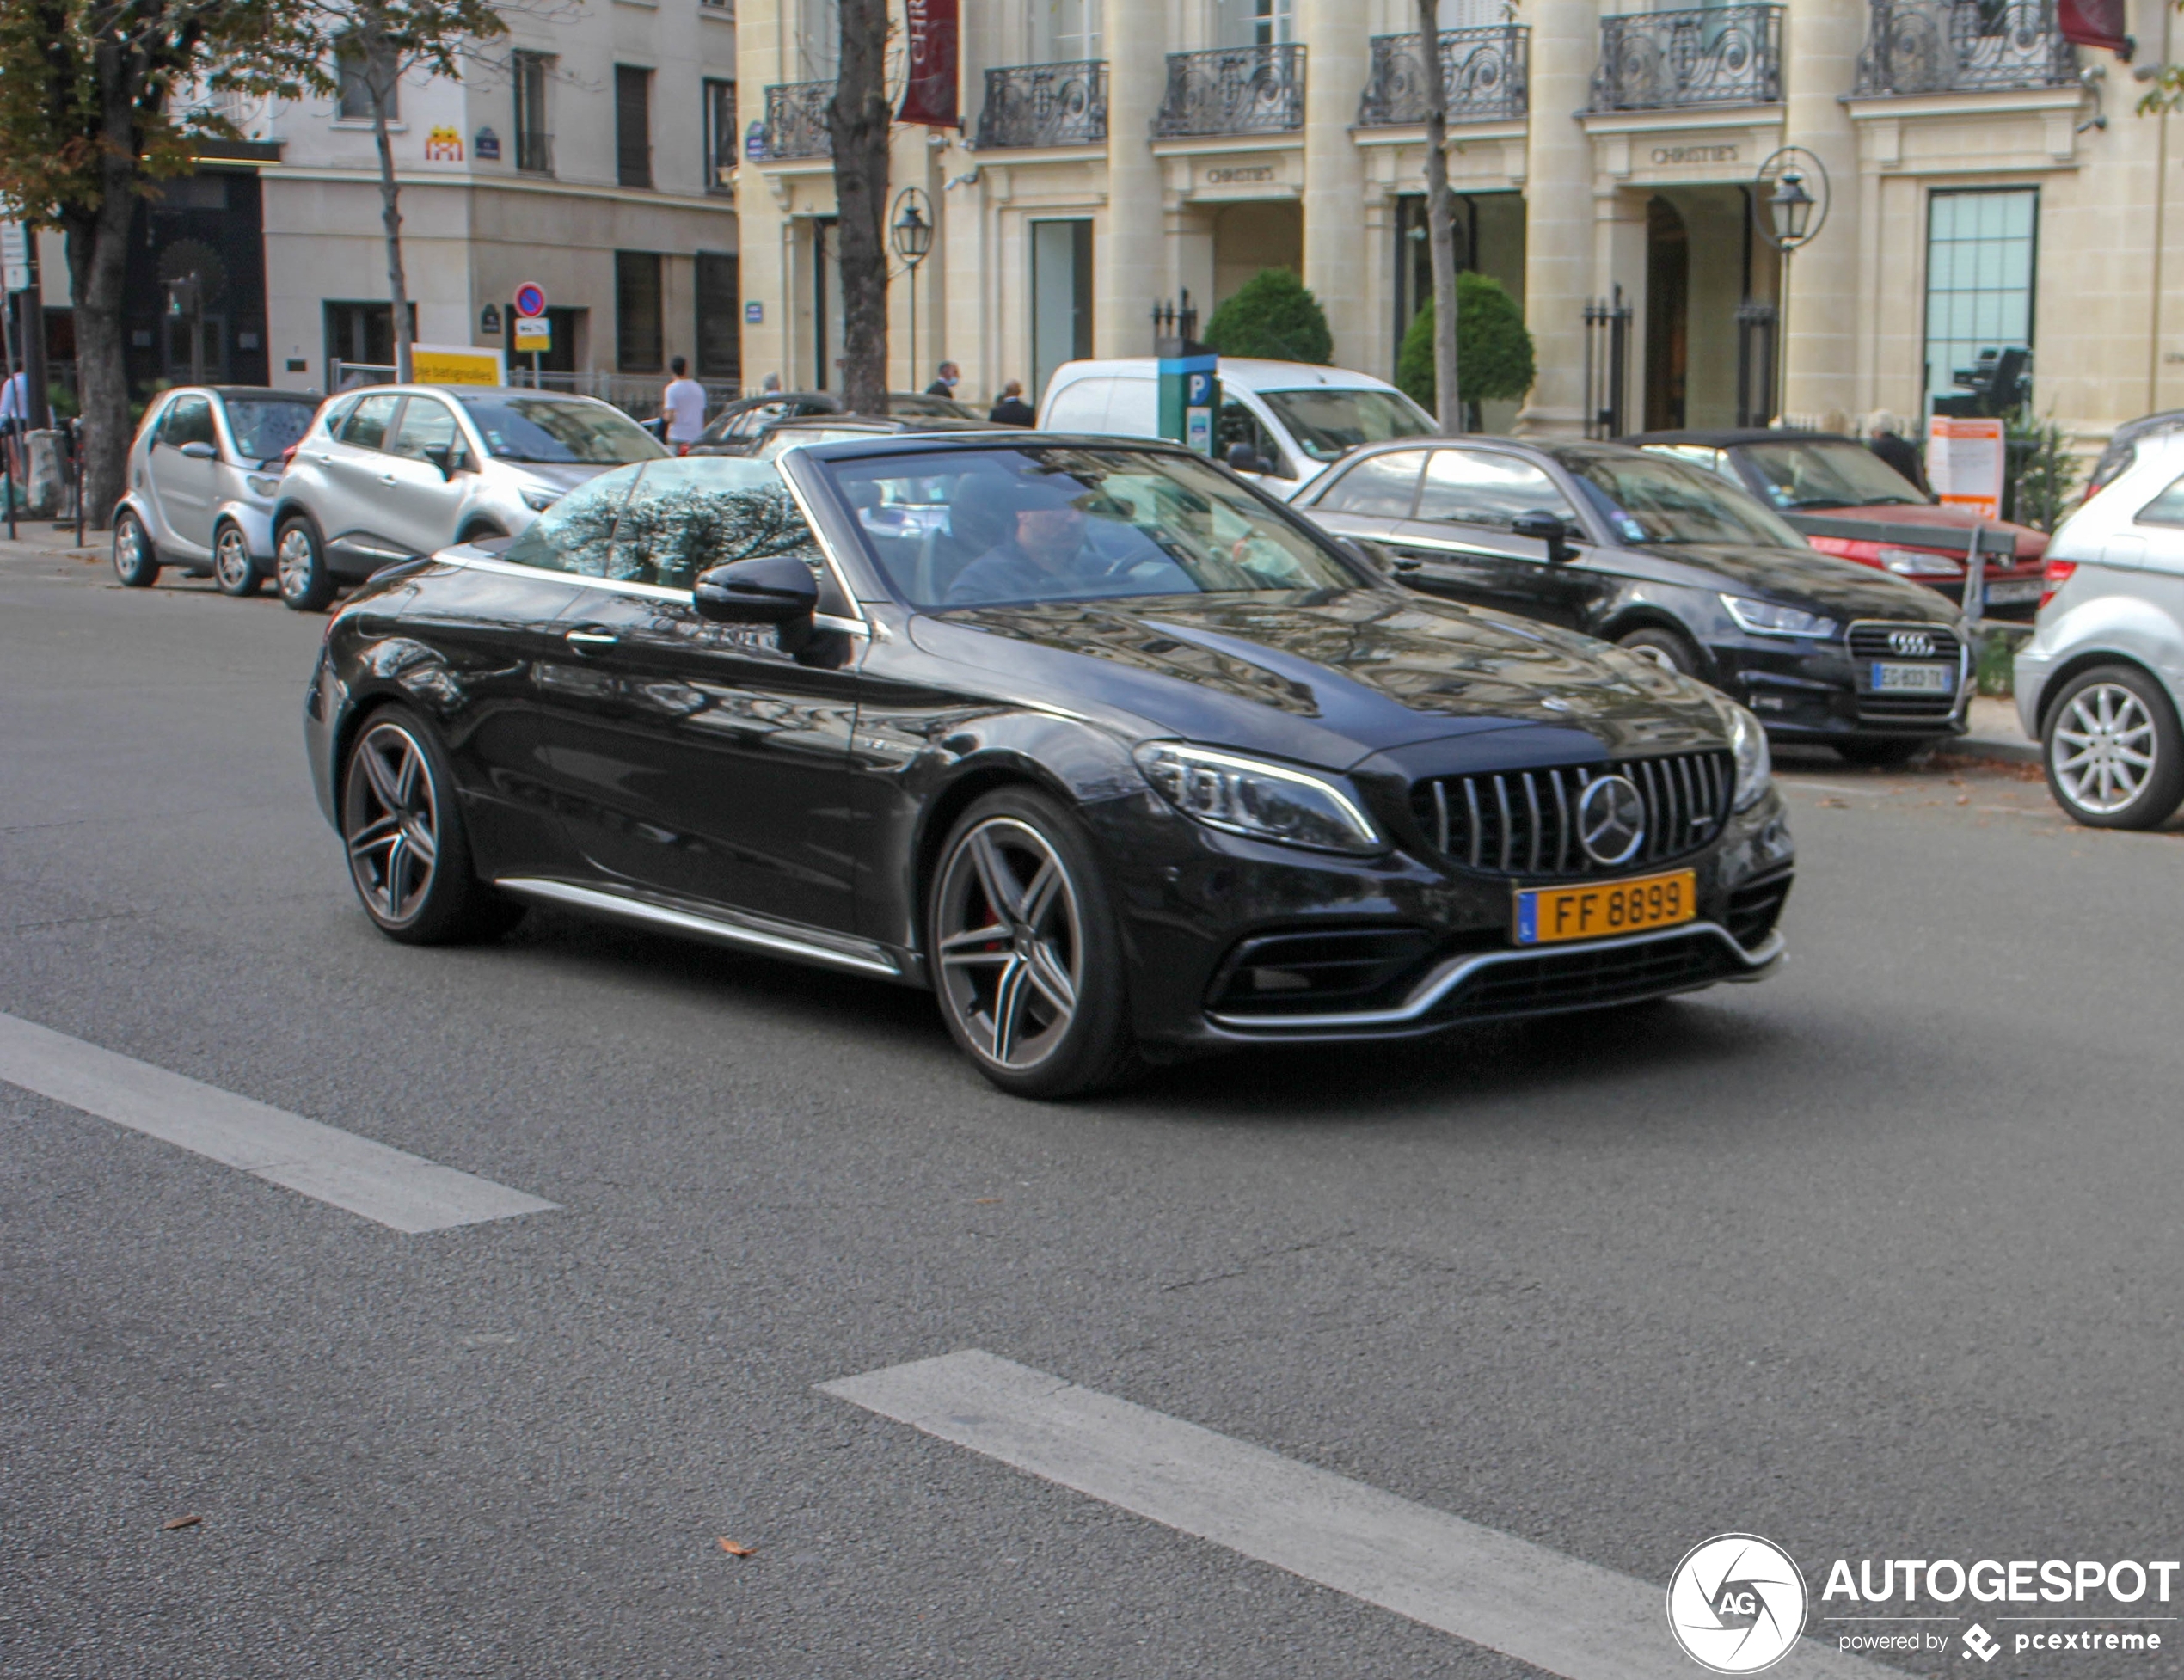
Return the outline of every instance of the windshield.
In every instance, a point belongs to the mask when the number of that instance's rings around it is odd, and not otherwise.
[[[764,438],[753,453],[756,459],[770,461],[788,449],[886,434],[868,427],[834,427],[793,426],[772,430]]]
[[[1735,543],[1805,549],[1805,539],[1757,500],[1712,475],[1648,455],[1573,450],[1561,453],[1564,463],[1622,541],[1635,543]]]
[[[494,457],[505,460],[533,463],[612,466],[658,458],[668,451],[619,411],[602,403],[548,397],[482,395],[463,397],[464,405]]]
[[[945,451],[823,463],[845,501],[856,509],[868,548],[893,589],[915,607],[948,608],[1210,593],[1349,590],[1363,581],[1304,532],[1199,457],[1127,449],[1057,447]]]
[[[227,398],[223,401],[239,456],[261,462],[274,459],[304,435],[316,410],[316,404],[307,401]]]
[[[1317,462],[1331,462],[1359,445],[1402,438],[1432,435],[1438,429],[1431,418],[1407,397],[1396,390],[1316,389],[1257,393],[1310,457]]]
[[[1762,443],[1747,445],[1745,452],[1765,479],[1769,497],[1775,506],[1786,509],[1927,504],[1927,498],[1873,452],[1859,445],[1844,441]]]

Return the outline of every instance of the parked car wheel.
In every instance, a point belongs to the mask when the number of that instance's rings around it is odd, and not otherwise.
[[[1004,788],[979,800],[958,820],[944,848],[930,898],[928,951],[942,1012],[952,1035],[990,1081],[1016,1095],[1051,1099],[1083,1094],[1117,1082],[1136,1064],[1136,1048],[1128,1022],[1120,937],[1091,847],[1075,819],[1053,800],[1028,788]]]
[[[1899,769],[1904,767],[1933,743],[1929,738],[1918,737],[1905,739],[1879,738],[1834,742],[1834,750],[1845,762],[1859,766],[1879,769]]]
[[[147,587],[156,583],[161,567],[156,550],[138,515],[126,508],[116,516],[113,527],[113,554],[114,570],[120,583],[128,587]]]
[[[247,542],[241,529],[231,523],[224,523],[215,533],[213,573],[217,586],[225,594],[240,598],[257,594],[263,579],[250,554]]]
[[[316,527],[307,517],[293,516],[280,526],[276,542],[276,579],[283,603],[297,611],[322,611],[334,598],[334,581]]]
[[[1664,627],[1649,625],[1638,628],[1618,638],[1617,645],[1675,673],[1703,679],[1702,657],[1695,645],[1681,633]]]
[[[2043,757],[2051,791],[2065,812],[2080,824],[2102,828],[2148,829],[2162,824],[2184,800],[2184,738],[2175,710],[2160,684],[2135,667],[2112,664],[2083,672],[2066,685],[2049,711],[2043,734]]]
[[[500,897],[475,873],[451,764],[433,731],[408,708],[390,707],[372,714],[349,752],[342,779],[340,821],[356,891],[365,911],[383,934],[404,943],[427,945],[491,937],[505,931],[521,917],[523,907]]]

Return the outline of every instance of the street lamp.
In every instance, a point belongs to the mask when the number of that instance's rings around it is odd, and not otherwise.
[[[1794,169],[1784,173],[1775,188],[1770,208],[1776,230],[1776,242],[1786,250],[1792,250],[1807,240],[1808,223],[1816,201],[1805,191],[1802,175]]]
[[[1786,394],[1791,273],[1793,254],[1818,235],[1826,218],[1830,192],[1826,169],[1819,158],[1801,147],[1784,147],[1770,156],[1760,167],[1756,185],[1763,188],[1773,182],[1766,200],[1768,216],[1760,230],[1782,255],[1780,299],[1776,313],[1776,373],[1772,406],[1777,417],[1782,414]],[[1817,194],[1807,187],[1808,181],[1817,186]]]
[[[910,354],[912,387],[917,384],[916,272],[931,250],[935,236],[930,200],[922,190],[913,186],[905,187],[897,195],[895,213],[890,230],[890,238],[896,254],[905,264],[910,277]]]

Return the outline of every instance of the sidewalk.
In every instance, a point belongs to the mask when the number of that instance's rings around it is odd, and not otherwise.
[[[103,561],[110,552],[111,533],[85,529],[83,548],[76,545],[74,523],[58,528],[49,518],[17,517],[15,541],[9,543],[5,520],[0,520],[0,551],[16,560],[51,556]]]
[[[2011,763],[2040,763],[2040,745],[2027,737],[2021,727],[2014,700],[1977,696],[1971,701],[1966,735],[1942,743],[1936,750],[1942,754],[1966,757]]]

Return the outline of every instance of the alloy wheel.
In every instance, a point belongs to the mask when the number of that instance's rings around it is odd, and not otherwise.
[[[2154,720],[2139,697],[2120,684],[2099,683],[2072,696],[2054,727],[2050,754],[2056,781],[2068,800],[2089,812],[2106,816],[2123,810],[2139,799],[2156,768],[2156,737]]]
[[[1034,828],[1015,817],[995,817],[965,834],[946,862],[937,901],[934,949],[945,998],[976,1052],[1002,1068],[1021,1071],[1043,1063],[1060,1047],[1076,1016],[1083,978],[1083,945],[1077,889],[1055,848]]]
[[[399,925],[417,916],[433,885],[439,858],[440,824],[433,776],[421,745],[402,725],[383,721],[369,729],[353,752],[346,780],[343,831],[354,881],[367,905],[383,923]]]
[[[247,545],[240,530],[233,525],[224,525],[216,537],[214,550],[214,567],[216,581],[225,592],[237,594],[244,592],[253,583],[253,566]]]
[[[310,534],[299,524],[291,524],[281,532],[276,550],[276,567],[279,589],[284,598],[294,600],[303,596],[310,586],[315,560]]]

